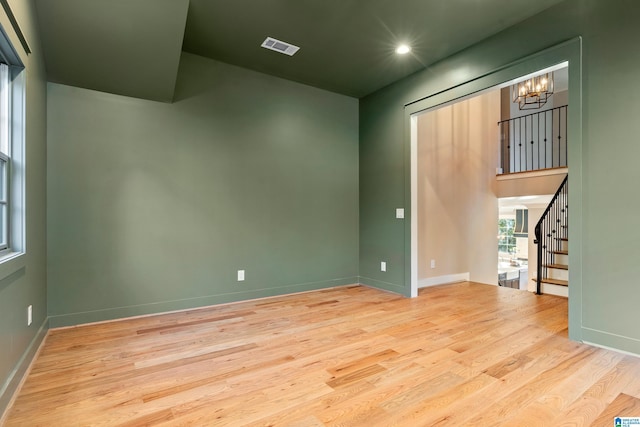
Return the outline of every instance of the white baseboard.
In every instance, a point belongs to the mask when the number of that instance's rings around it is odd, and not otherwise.
[[[418,282],[418,288],[421,288],[446,284],[469,281],[470,276],[470,272],[454,274],[421,279]]]

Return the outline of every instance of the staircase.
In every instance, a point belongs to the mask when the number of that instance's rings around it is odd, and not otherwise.
[[[560,249],[552,251],[553,263],[547,264],[543,264],[542,269],[547,272],[546,277],[542,277],[540,286],[540,290],[538,293],[558,295],[561,296],[568,297],[569,272],[568,263],[568,239],[563,237],[558,238],[561,246]]]
[[[535,241],[537,245],[538,259],[536,282],[536,294],[544,293],[568,297],[569,273],[568,248],[568,175],[563,181],[535,228]]]

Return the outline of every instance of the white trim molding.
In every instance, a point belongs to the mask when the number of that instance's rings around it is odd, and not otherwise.
[[[470,273],[466,272],[467,273],[460,273],[456,274],[446,275],[422,279],[418,280],[418,288],[422,288],[447,284],[469,281]]]

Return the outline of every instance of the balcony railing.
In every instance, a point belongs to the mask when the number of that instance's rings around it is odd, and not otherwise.
[[[502,174],[506,174],[562,167],[567,167],[567,105],[519,117],[498,122],[500,129],[500,166]]]

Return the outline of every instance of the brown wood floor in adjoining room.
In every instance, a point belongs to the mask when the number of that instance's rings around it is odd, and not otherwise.
[[[162,425],[305,426],[341,425],[388,426],[476,425],[541,426],[612,426],[614,416],[640,416],[640,359],[570,341],[567,337],[567,299],[472,283],[464,283],[423,289],[417,299],[407,299],[358,285],[163,315],[52,331],[6,419],[6,426]]]

